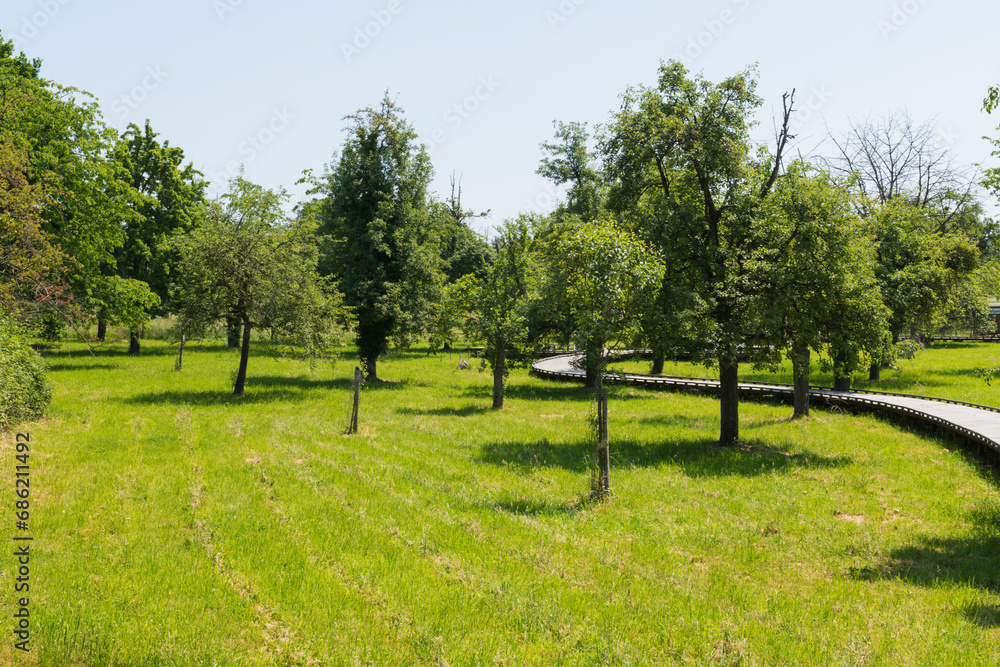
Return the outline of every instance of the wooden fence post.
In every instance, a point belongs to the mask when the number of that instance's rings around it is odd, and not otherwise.
[[[183,358],[183,354],[186,338],[183,333],[180,340],[178,357],[175,363],[175,370],[180,371],[182,370]]]
[[[363,376],[360,368],[356,366],[355,370],[353,384],[355,389],[354,394],[353,411],[349,433],[357,433],[358,429],[359,408],[360,400],[360,389],[363,382]]]

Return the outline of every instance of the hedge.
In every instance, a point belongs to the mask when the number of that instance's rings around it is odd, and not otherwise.
[[[0,314],[0,430],[9,429],[21,422],[34,420],[41,417],[51,398],[51,392],[45,377],[45,369],[40,357],[27,343],[27,334],[22,327],[6,316]]]

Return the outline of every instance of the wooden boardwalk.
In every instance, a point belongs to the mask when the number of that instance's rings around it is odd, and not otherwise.
[[[935,424],[1000,453],[1000,409],[992,407],[938,398],[868,391],[839,391],[823,388],[812,388],[809,393],[812,400],[821,404],[859,407],[871,410],[901,414],[923,422]],[[614,381],[622,381],[631,384],[708,392],[718,392],[719,382],[715,380],[683,377],[657,377],[633,374],[607,374],[607,379]],[[584,371],[573,368],[572,362],[580,355],[568,354],[540,360],[531,365],[534,373],[546,378],[579,381],[585,376]],[[794,391],[790,385],[763,383],[739,383],[740,391],[745,394],[790,397]]]

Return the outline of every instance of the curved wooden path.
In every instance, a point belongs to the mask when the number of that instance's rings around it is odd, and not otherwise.
[[[858,407],[871,410],[900,414],[945,428],[990,449],[995,453],[1000,453],[1000,408],[980,405],[947,399],[871,391],[840,391],[824,388],[810,388],[810,398],[826,404]],[[657,377],[634,374],[607,374],[608,380],[638,385],[709,392],[718,392],[719,382],[715,380],[683,377]],[[532,364],[532,371],[541,377],[579,382],[585,376],[584,371],[573,368],[572,363],[579,354],[565,354],[538,360]],[[794,391],[790,385],[766,383],[739,383],[741,394],[790,397]]]

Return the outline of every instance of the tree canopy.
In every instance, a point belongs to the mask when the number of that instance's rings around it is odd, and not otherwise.
[[[856,366],[857,358],[843,353],[844,348],[867,352],[873,359],[885,355],[888,345],[887,314],[875,276],[875,265],[872,245],[853,209],[849,192],[825,172],[813,173],[805,163],[795,162],[775,185],[773,193],[763,210],[774,230],[774,244],[756,257],[754,270],[759,274],[754,280],[767,287],[761,291],[760,311],[767,349],[774,355],[772,361],[783,351],[792,362],[795,386],[794,417],[804,416],[809,414],[810,351],[826,352],[825,358],[838,358],[837,375],[850,375]]]
[[[9,243],[0,270],[9,281],[2,291],[7,302],[17,301],[21,313],[50,313],[66,321],[82,323],[85,317],[108,304],[106,267],[115,265],[115,253],[125,240],[124,229],[139,220],[137,191],[123,178],[113,154],[118,137],[115,131],[104,124],[97,102],[87,93],[43,79],[40,75],[41,62],[14,55],[11,43],[0,39],[0,169],[3,173],[3,235]],[[131,292],[142,287],[130,284]]]
[[[472,339],[486,341],[485,357],[493,373],[493,409],[503,408],[505,380],[508,374],[508,346],[525,343],[528,331],[528,308],[535,293],[537,278],[532,255],[532,239],[528,221],[523,218],[505,223],[495,241],[496,258],[482,278],[471,275],[464,276],[458,283],[455,297],[465,315],[463,328]]]
[[[273,192],[240,177],[230,182],[230,191],[208,204],[203,222],[174,243],[180,257],[178,280],[173,293],[183,330],[189,334],[196,334],[215,322],[232,314],[239,318],[243,328],[240,363],[234,387],[235,395],[244,395],[253,329],[270,329],[278,340],[304,349],[313,357],[325,355],[348,318],[340,294],[329,280],[321,278],[317,271],[318,253],[311,226],[307,224],[291,225],[286,222],[282,206],[286,196],[283,192]]]
[[[658,257],[633,235],[605,219],[578,224],[555,241],[555,248],[549,255],[547,298],[565,305],[573,320],[577,342],[581,348],[597,349],[595,388],[597,400],[597,431],[591,464],[592,476],[591,492],[595,498],[604,499],[610,492],[610,467],[607,398],[604,387],[605,349],[609,343],[631,339],[638,329],[641,314],[655,299],[655,293],[662,279],[663,266]]]
[[[350,117],[349,135],[336,162],[316,186],[324,198],[318,212],[321,233],[329,238],[320,265],[322,272],[336,279],[357,319],[356,342],[370,382],[378,381],[377,359],[387,351],[391,339],[403,345],[427,329],[435,313],[433,305],[441,299],[442,263],[429,210],[427,188],[433,171],[425,147],[416,143],[416,133],[403,118],[401,109],[386,96],[378,107],[362,109]]]
[[[719,364],[722,388],[720,441],[726,446],[738,443],[738,368],[740,355],[754,349],[751,335],[758,317],[754,310],[759,287],[750,280],[748,270],[759,250],[773,244],[773,232],[759,211],[781,172],[794,99],[787,95],[774,153],[754,144],[750,139],[751,115],[763,102],[756,92],[756,72],[752,67],[717,84],[689,74],[683,64],[674,61],[660,64],[658,86],[631,88],[623,96],[623,102],[601,142],[610,186],[610,208],[631,222],[662,254],[671,273],[669,278],[689,293],[685,298],[660,302],[661,308],[685,308],[684,318],[698,322],[688,330],[702,337],[692,347],[704,358]],[[662,319],[675,320],[675,315],[665,315]]]

